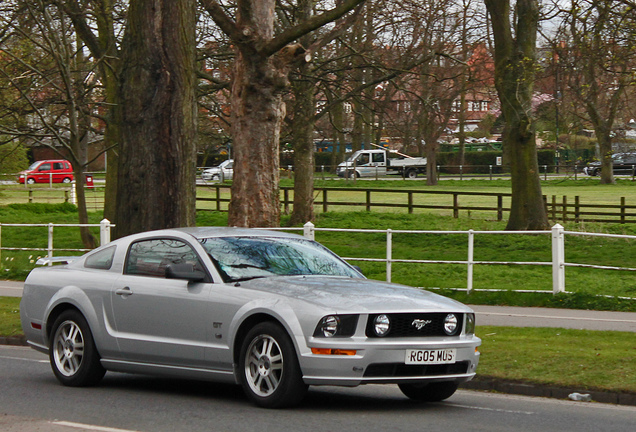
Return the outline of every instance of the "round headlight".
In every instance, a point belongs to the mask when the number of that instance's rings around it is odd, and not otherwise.
[[[381,337],[386,335],[389,331],[390,327],[390,318],[386,315],[382,314],[377,316],[374,321],[374,331],[376,335]]]
[[[328,316],[322,319],[321,328],[322,332],[325,337],[331,337],[335,336],[338,331],[339,321],[338,316]]]
[[[444,330],[448,335],[452,335],[456,333],[458,328],[458,320],[456,315],[454,314],[449,314],[445,317],[444,322]]]

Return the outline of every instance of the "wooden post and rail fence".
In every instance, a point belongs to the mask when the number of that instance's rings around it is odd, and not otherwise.
[[[450,212],[454,218],[458,218],[461,211],[492,213],[498,221],[504,220],[504,213],[510,211],[511,193],[487,192],[411,190],[406,189],[392,190],[377,188],[314,187],[315,195],[314,206],[324,212],[337,208],[347,207],[362,208],[369,212],[374,208],[392,208],[401,209],[411,214],[415,211],[424,209]],[[609,204],[583,203],[579,196],[575,196],[573,201],[566,196],[558,197],[554,195],[544,199],[549,218],[553,221],[559,221],[621,223],[636,223],[636,204],[628,204],[625,197],[621,197],[619,203]],[[212,184],[198,186],[199,189],[206,189],[208,193],[197,193],[197,210],[226,211],[231,198],[230,185]],[[293,187],[281,187],[281,205],[285,213],[289,213],[293,206]]]
[[[436,211],[458,218],[461,212],[473,213],[479,212],[499,221],[504,220],[504,214],[510,211],[511,194],[499,192],[441,191],[410,189],[357,188],[342,187],[314,187],[314,205],[317,211],[325,212],[350,208],[363,209],[370,212],[375,208],[391,208],[410,213],[423,210]],[[598,203],[584,202],[579,196],[571,197],[543,196],[549,219],[555,222],[595,222],[627,224],[636,222],[636,202],[628,203],[626,197],[621,197],[617,203]],[[231,197],[230,185],[209,183],[197,186],[197,211],[226,211]],[[68,189],[46,190],[28,189],[26,202],[69,202],[70,193]],[[284,212],[289,213],[293,206],[293,187],[281,187],[281,205]],[[95,198],[90,198],[89,210],[100,210],[103,206],[103,192],[94,190]],[[61,196],[51,197],[54,192],[59,192]],[[42,194],[43,198],[36,198],[36,192]],[[16,196],[13,201],[18,203],[21,199]]]

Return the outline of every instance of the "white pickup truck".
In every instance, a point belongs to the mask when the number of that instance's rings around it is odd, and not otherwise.
[[[358,177],[369,177],[380,176],[388,174],[398,174],[408,178],[416,178],[418,174],[426,174],[426,158],[422,157],[407,157],[404,155],[398,158],[389,158],[388,154],[390,150],[379,150],[361,150],[357,151],[348,159],[338,165],[337,172],[338,176],[351,178]]]

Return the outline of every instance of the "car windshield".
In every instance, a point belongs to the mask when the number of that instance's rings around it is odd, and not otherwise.
[[[315,242],[303,239],[291,238],[247,237],[213,237],[202,239],[201,243],[215,264],[225,282],[233,282],[262,277],[285,275],[329,275],[361,278],[360,274],[326,248]]]
[[[356,159],[360,153],[359,151],[356,151],[354,154],[349,157],[346,161],[350,163],[353,163]]]
[[[41,162],[39,161],[34,162],[31,166],[28,166],[30,167],[26,170],[30,171],[32,171],[34,170],[38,167]]]

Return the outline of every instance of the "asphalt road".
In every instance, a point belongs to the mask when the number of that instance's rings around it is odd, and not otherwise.
[[[300,407],[288,410],[266,410],[251,406],[237,386],[108,373],[100,385],[92,388],[70,388],[59,385],[52,374],[47,357],[29,348],[0,346],[0,430],[5,432],[138,431],[156,432],[203,431],[350,431],[377,431],[386,432],[426,430],[479,431],[505,431],[516,430],[544,432],[551,431],[633,431],[636,417],[636,407],[516,396],[461,390],[444,403],[422,404],[410,401],[400,393],[396,386],[371,385],[354,388],[312,387],[306,399]]]

